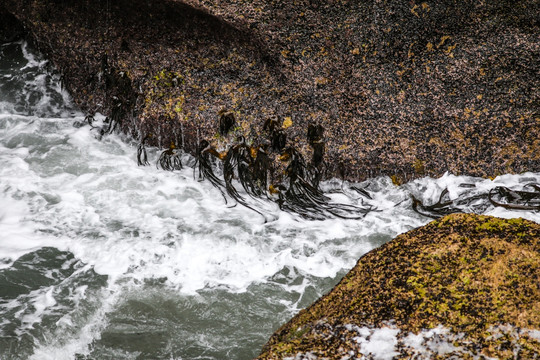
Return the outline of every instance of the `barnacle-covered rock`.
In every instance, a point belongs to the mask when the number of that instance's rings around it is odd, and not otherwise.
[[[357,180],[382,174],[392,176],[397,184],[414,177],[440,175],[446,172],[488,177],[504,173],[540,170],[539,57],[538,3],[534,0],[505,1],[395,0],[373,1],[205,0],[113,1],[3,0],[0,5],[0,19],[6,11],[18,18],[39,47],[61,71],[66,87],[83,110],[107,115],[115,126],[139,139],[145,134],[154,133],[151,144],[166,148],[171,141],[195,155],[201,139],[208,139],[216,149],[242,135],[248,144],[257,146],[268,118],[280,118],[280,127],[272,130],[272,147],[280,150],[293,143],[304,156],[317,164],[324,153],[325,178],[337,175]],[[324,139],[309,140],[307,135],[309,123],[324,127]],[[219,115],[225,109],[228,121]]]
[[[433,359],[456,358],[515,358],[532,359],[540,357],[540,225],[523,219],[506,220],[488,216],[456,214],[448,216],[402,235],[363,256],[356,265],[331,292],[297,315],[272,336],[257,359],[339,359],[374,358],[403,359],[420,358]]]

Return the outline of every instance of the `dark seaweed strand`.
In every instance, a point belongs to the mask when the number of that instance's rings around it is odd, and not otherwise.
[[[242,141],[241,143],[233,146],[227,153],[224,160],[223,175],[224,175],[225,187],[227,194],[233,198],[238,203],[249,209],[254,211],[261,215],[267,223],[267,219],[265,215],[248,204],[245,199],[241,196],[233,185],[232,182],[235,176],[235,168],[238,168],[238,173],[243,172],[249,172],[248,165],[249,164],[241,165],[242,162],[248,162],[247,156],[251,157],[249,154],[250,149]],[[247,178],[245,177],[240,182],[249,195],[250,187]],[[238,167],[242,165],[242,170]]]
[[[199,181],[206,179],[215,187],[219,190],[222,195],[224,199],[226,204],[228,204],[227,198],[223,189],[225,186],[221,180],[214,174],[210,160],[210,156],[214,154],[210,151],[211,148],[209,142],[206,140],[202,140],[199,146],[197,153],[197,157],[195,167],[198,165],[199,173]]]
[[[179,170],[183,168],[179,154],[175,151],[175,147],[174,143],[171,143],[170,148],[162,152],[156,164],[156,167],[159,168],[159,166],[164,170],[170,171]]]
[[[442,215],[438,213],[433,214],[435,213],[428,212],[426,208],[420,200],[415,197],[415,196],[411,195],[412,201],[412,209],[417,213],[423,216],[428,217],[433,219],[437,219],[441,217],[442,217]]]
[[[234,159],[233,164],[233,172],[236,166],[239,181],[247,194],[254,198],[260,195],[259,194],[255,181],[254,170],[254,160],[251,155],[251,150],[245,143],[244,139],[241,139],[241,142],[229,149],[225,162],[226,164],[228,159]]]
[[[364,188],[360,188],[355,186],[350,186],[349,188],[359,194],[371,200],[372,200],[372,198],[368,191]],[[343,182],[342,184],[342,191],[343,189]]]
[[[508,209],[517,210],[540,211],[540,186],[533,184],[526,185],[533,188],[538,191],[531,192],[527,191],[520,191],[514,190],[501,186],[491,189],[488,194],[489,200],[493,205],[502,207]],[[504,198],[507,202],[505,203],[501,202]],[[499,200],[495,200],[498,196]]]
[[[253,176],[255,195],[260,196],[267,195],[266,190],[268,187],[268,174],[270,170],[270,160],[267,153],[267,146],[263,145],[258,148],[256,157],[253,162],[252,171],[252,178]]]
[[[444,189],[441,193],[438,200],[435,204],[429,205],[425,205],[419,200],[412,196],[412,207],[414,211],[424,216],[430,217],[436,219],[449,214],[454,213],[459,213],[464,212],[460,209],[452,206],[454,202],[448,199],[448,189]]]
[[[137,152],[137,160],[138,166],[146,166],[151,164],[148,162],[147,153],[145,147],[143,143],[141,143],[138,145]]]
[[[540,185],[538,184],[531,183],[524,186],[527,187],[531,187],[536,191],[519,191],[517,192],[520,196],[522,198],[526,201],[528,205],[535,206],[540,206]]]
[[[291,210],[305,217],[310,218],[321,219],[330,216],[346,219],[359,219],[366,215],[372,209],[365,209],[352,205],[334,203],[330,203],[330,198],[326,196],[318,186],[318,182],[314,184],[304,178],[311,173],[310,172],[301,154],[295,149],[291,147],[285,151],[285,155],[291,160],[286,170],[289,181],[289,187],[285,193],[285,196],[280,199],[280,205],[282,209]],[[349,215],[355,213],[359,215]]]
[[[88,114],[87,116],[86,114],[84,121],[86,121],[91,128],[94,128],[93,123],[95,120],[94,115],[92,114]]]
[[[236,123],[235,117],[233,111],[228,111],[222,110],[218,113],[219,117],[219,133],[221,136],[225,136],[232,130]]]
[[[150,134],[146,136],[145,136],[141,142],[139,144],[137,150],[137,160],[138,166],[147,166],[151,164],[148,162],[147,151],[146,153],[145,143],[152,135]]]
[[[496,207],[501,207],[512,210],[536,211],[540,211],[540,185],[533,183],[525,185],[535,190],[533,191],[520,191],[501,186],[492,188],[489,192],[464,197],[453,200],[447,199],[448,189],[444,189],[441,193],[437,203],[430,205],[425,205],[419,200],[412,196],[412,209],[419,214],[436,219],[452,213],[460,213],[465,212],[459,206],[472,206],[473,203],[479,200],[483,200],[481,204],[473,206],[475,211],[485,211],[487,206],[486,202]],[[468,184],[463,184],[462,188],[473,188]],[[463,195],[469,194],[467,190]]]
[[[116,97],[113,97],[113,103],[110,117],[108,117],[109,123],[109,125],[106,131],[106,133],[111,134],[116,130],[118,124],[121,120],[121,118],[123,114],[122,104],[121,100]]]

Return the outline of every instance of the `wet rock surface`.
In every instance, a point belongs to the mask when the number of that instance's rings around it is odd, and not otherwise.
[[[306,159],[319,159],[324,148],[325,177],[338,176],[358,180],[382,174],[393,176],[396,182],[426,175],[438,176],[446,171],[477,176],[490,176],[511,172],[540,170],[539,59],[540,45],[537,1],[460,2],[448,1],[374,1],[368,2],[336,1],[208,1],[204,0],[166,1],[110,1],[4,0],[2,7],[21,21],[40,47],[62,73],[67,88],[84,111],[105,113],[122,129],[140,140],[153,133],[149,144],[168,148],[171,141],[194,155],[201,141],[206,139],[218,149],[227,148],[239,135],[255,146],[269,141],[263,129],[265,122],[274,116],[288,143],[294,145]],[[235,114],[236,125],[227,135],[220,134],[218,113],[222,110]],[[314,146],[308,135],[308,125],[322,126],[324,137]]]
[[[506,220],[488,216],[458,214],[451,215],[404,234],[363,256],[356,265],[331,292],[300,313],[276,332],[265,346],[258,359],[342,359],[366,357],[402,359],[419,358],[522,358],[533,359],[540,355],[540,252],[540,225],[523,219]]]

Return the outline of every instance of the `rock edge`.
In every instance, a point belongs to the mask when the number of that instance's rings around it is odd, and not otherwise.
[[[432,222],[425,226],[400,235],[393,240],[361,257],[356,265],[331,292],[300,313],[274,333],[257,359],[322,359],[363,358],[366,354],[359,341],[361,333],[371,331],[371,335],[379,329],[398,332],[394,359],[408,359],[422,354],[399,342],[406,337],[430,332],[444,334],[455,351],[444,353],[432,353],[427,357],[441,359],[456,356],[463,358],[482,356],[501,358],[538,358],[540,354],[540,258],[540,225],[520,218],[507,220],[488,216],[456,214]]]

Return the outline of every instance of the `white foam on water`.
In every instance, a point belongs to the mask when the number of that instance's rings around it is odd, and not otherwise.
[[[341,331],[335,331],[344,328],[353,334],[352,340],[358,345],[348,353],[343,353],[341,359],[365,359],[386,360],[399,356],[402,349],[406,354],[412,358],[427,359],[445,357],[451,354],[451,358],[493,359],[477,352],[468,347],[471,342],[463,333],[456,334],[449,329],[441,325],[431,329],[423,329],[417,333],[405,332],[397,327],[392,321],[378,328],[350,324],[331,326],[325,323],[325,330],[334,336],[342,336]],[[509,324],[501,324],[486,330],[486,341],[503,337],[510,340],[509,344],[512,348],[515,357],[519,357],[519,350],[523,344],[519,339],[524,336],[534,337],[538,330],[525,329],[516,327]],[[299,353],[290,359],[302,359],[317,358],[314,354]],[[359,357],[354,355],[358,353],[363,355]]]
[[[113,134],[99,142],[88,128],[75,129],[70,125],[71,119],[11,117],[3,116],[0,120],[0,161],[5,164],[0,180],[3,202],[11,204],[0,224],[0,230],[10,238],[1,242],[2,256],[10,259],[5,266],[25,253],[44,246],[52,246],[68,251],[99,273],[109,277],[108,291],[121,291],[117,284],[141,284],[147,279],[164,278],[169,286],[189,295],[206,288],[225,288],[232,292],[245,292],[250,285],[265,282],[283,268],[293,268],[303,276],[334,277],[342,270],[353,266],[358,256],[374,247],[366,237],[374,233],[385,233],[391,236],[410,229],[411,223],[393,221],[382,213],[369,214],[364,221],[330,219],[322,221],[306,221],[268,205],[277,220],[265,224],[263,217],[242,206],[228,207],[218,191],[207,182],[198,182],[193,179],[193,170],[188,168],[172,173],[158,170],[154,167],[136,167],[135,146]],[[68,358],[74,354],[87,352],[88,345],[105,325],[105,312],[101,311],[87,323],[75,325],[79,328],[69,339],[41,341],[35,351],[35,359],[50,354],[56,358]],[[36,311],[25,314],[24,324],[35,325],[55,303],[51,292],[41,292],[33,303]],[[304,280],[301,284],[282,284],[285,291],[302,292],[310,283]],[[66,316],[59,325],[66,326],[75,322]],[[154,150],[149,155],[155,163],[158,153]],[[48,142],[50,147],[43,150],[43,144]],[[298,303],[290,303],[294,309]]]
[[[24,66],[20,68],[21,72],[28,69],[37,68],[43,69],[44,66],[49,62],[44,59],[41,59],[37,54],[29,49],[29,45],[26,41],[21,41],[21,50],[25,59],[28,62]],[[44,75],[47,73],[43,72],[41,73]],[[46,89],[44,86],[42,91]]]
[[[59,75],[50,72],[51,68],[49,62],[41,56],[35,53],[26,42],[21,41],[16,43],[4,44],[0,47],[0,59],[9,46],[13,51],[20,53],[18,61],[10,68],[10,72],[0,71],[0,82],[6,82],[9,86],[4,87],[0,86],[0,113],[4,113],[24,115],[50,116],[52,115],[66,117],[75,112],[71,99],[66,90],[62,88]]]
[[[34,228],[32,223],[25,226],[21,226],[23,223],[22,219],[28,212],[26,205],[22,202],[18,202],[8,198],[0,197],[0,203],[2,206],[0,209],[0,234],[0,269],[11,266],[13,261],[25,253],[29,251],[35,250],[41,247],[41,241],[37,240],[34,235]]]
[[[42,290],[37,293],[30,303],[35,310],[33,313],[24,315],[22,318],[22,323],[24,328],[29,328],[34,327],[34,324],[41,322],[42,317],[45,312],[50,308],[57,304],[53,294],[54,287],[50,287],[47,291],[43,292]]]
[[[219,191],[208,182],[199,182],[193,179],[193,169],[170,172],[159,170],[154,166],[138,167],[136,161],[136,144],[118,135],[107,136],[100,141],[89,127],[73,128],[73,121],[84,122],[84,115],[71,110],[66,94],[51,77],[38,75],[28,80],[25,87],[27,111],[10,113],[9,107],[1,107],[0,126],[0,270],[24,254],[49,245],[73,253],[75,257],[109,279],[107,287],[103,291],[107,298],[90,319],[62,341],[51,339],[41,341],[33,358],[72,358],[74,353],[88,353],[88,346],[105,324],[105,314],[113,308],[119,293],[149,279],[164,279],[166,285],[180,293],[194,294],[203,289],[220,288],[235,293],[245,292],[252,285],[266,282],[283,269],[293,269],[305,279],[299,284],[280,284],[285,291],[301,291],[310,285],[308,278],[334,278],[341,272],[352,267],[361,255],[400,233],[425,224],[430,220],[410,210],[410,193],[427,202],[436,202],[441,191],[447,187],[453,199],[461,193],[460,182],[473,182],[479,191],[498,186],[525,185],[524,179],[540,182],[540,173],[500,176],[495,181],[446,175],[438,179],[423,178],[400,187],[394,186],[388,178],[376,178],[359,185],[367,188],[374,199],[362,199],[349,190],[349,197],[334,196],[357,204],[362,201],[379,209],[358,220],[329,219],[321,221],[309,221],[279,210],[275,204],[261,201],[272,221],[266,222],[262,216],[240,205],[226,204]],[[35,311],[24,319],[24,324],[36,324],[57,301],[53,293],[42,289],[32,301]],[[393,343],[391,330],[382,330],[372,334],[370,343],[364,343],[365,350],[371,352]],[[487,213],[504,217],[521,216],[540,223],[540,213],[492,209]],[[46,64],[22,46],[26,60],[25,70],[41,71]],[[88,296],[80,289],[70,295],[76,305]],[[66,314],[57,326],[69,328],[76,320]],[[156,149],[148,149],[150,161],[155,164],[159,154]],[[297,303],[287,302],[294,309]]]
[[[442,355],[463,350],[459,347],[457,347],[451,342],[460,336],[452,335],[449,330],[441,325],[440,325],[432,329],[424,330],[418,334],[410,333],[403,339],[404,345],[414,349],[421,354],[428,355]]]
[[[75,302],[74,310],[61,317],[56,323],[56,327],[42,335],[36,342],[36,345],[33,353],[29,360],[72,360],[76,354],[81,355],[90,355],[89,345],[95,340],[100,338],[101,333],[107,324],[106,315],[113,309],[120,293],[118,287],[114,285],[100,291],[99,296],[101,300],[98,308],[89,317],[85,316],[82,325],[77,323],[82,322],[78,318],[80,310],[77,309],[79,302],[87,300],[86,287],[84,286],[79,287],[74,290],[74,296],[70,299]],[[128,357],[120,357],[119,358],[125,359]]]
[[[425,204],[432,204],[437,202],[441,193],[444,189],[448,189],[450,199],[455,200],[460,195],[468,193],[470,195],[482,193],[486,194],[492,189],[498,186],[502,186],[518,190],[520,190],[526,185],[530,183],[540,183],[540,173],[536,172],[528,172],[520,174],[508,174],[499,176],[493,179],[485,179],[466,176],[457,176],[447,173],[441,177],[436,179],[427,177],[413,181],[402,187],[422,200]],[[535,222],[540,223],[540,211],[519,211],[498,207],[491,206],[481,214],[505,218],[514,218],[521,217]],[[473,189],[463,188],[459,186],[465,183],[474,185]]]
[[[539,341],[540,341],[540,330],[534,329],[532,330],[528,330],[526,331],[529,336]]]
[[[357,331],[360,335],[354,339],[360,346],[360,352],[365,356],[371,356],[375,359],[380,360],[389,360],[398,355],[398,353],[394,349],[398,342],[396,337],[399,332],[399,329],[387,327],[373,329],[367,328],[357,328]]]
[[[389,238],[430,221],[406,209],[410,190],[406,187],[394,187],[386,178],[374,179],[373,203],[381,211],[369,213],[363,220],[330,219],[322,221],[307,221],[275,209],[273,216],[278,219],[267,224],[259,214],[240,206],[229,208],[217,190],[207,182],[198,182],[193,179],[193,170],[188,168],[174,173],[158,170],[154,167],[136,167],[135,146],[114,135],[97,142],[89,128],[74,129],[68,123],[53,134],[37,134],[42,129],[34,123],[25,128],[30,135],[65,139],[42,156],[56,169],[53,175],[37,159],[35,146],[21,147],[12,152],[0,151],[0,160],[11,167],[4,172],[14,174],[0,179],[6,200],[16,205],[5,214],[0,226],[12,239],[2,243],[2,253],[12,259],[41,246],[54,246],[69,251],[100,274],[109,276],[111,287],[117,282],[143,283],[146,279],[165,279],[168,285],[185,294],[195,294],[204,288],[225,288],[232,292],[245,292],[250,285],[265,282],[283,268],[293,268],[305,277],[332,278],[345,269],[351,268],[360,256],[380,244],[371,240],[370,236],[383,234]],[[87,325],[92,331],[76,334],[83,339],[60,344],[53,342],[41,345],[35,355],[83,352],[93,337],[99,335],[104,315],[95,318],[96,323]],[[436,202],[441,189],[452,188],[469,179],[447,175],[439,179],[421,179],[407,185],[414,189],[428,188],[422,199]],[[371,334],[370,341],[362,344],[366,353],[379,354],[375,358],[391,358],[394,341],[387,330]],[[511,176],[493,181],[476,179],[477,187],[488,189],[492,186],[520,184],[520,176]],[[522,216],[539,222],[538,214],[495,209],[490,213],[506,217]],[[298,285],[282,284],[285,291],[303,292],[310,282],[304,281]],[[28,322],[36,322],[41,314],[38,310]],[[154,151],[149,155],[155,163],[158,154]],[[538,179],[538,174],[521,175]],[[48,194],[54,201],[47,201],[43,194]]]

